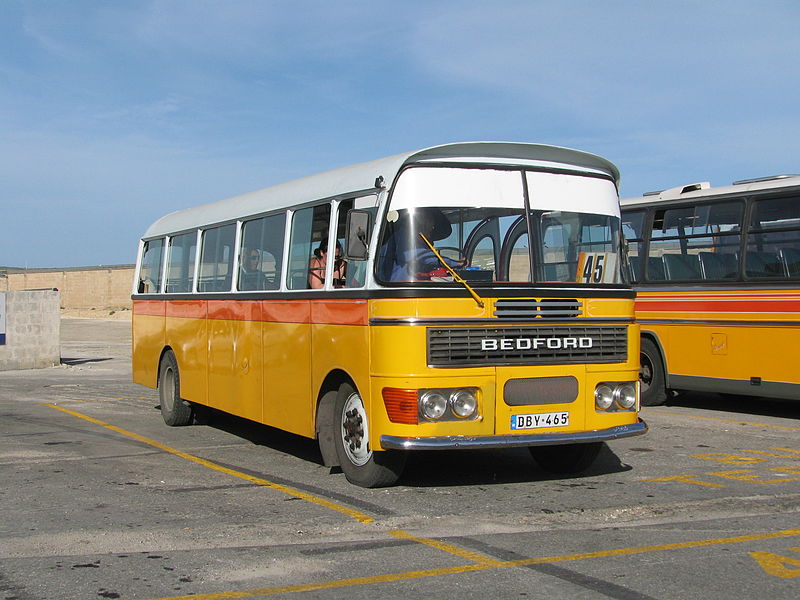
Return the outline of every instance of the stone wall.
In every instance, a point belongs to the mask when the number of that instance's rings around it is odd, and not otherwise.
[[[60,364],[60,299],[58,290],[3,291],[5,298],[5,344],[0,346],[0,370],[30,369],[54,366]]]
[[[0,268],[0,291],[10,291],[40,289],[59,289],[61,299],[61,308],[70,311],[97,311],[99,316],[108,314],[113,311],[129,311],[131,306],[131,294],[134,271],[134,265],[116,265],[110,266],[51,269],[40,269]]]

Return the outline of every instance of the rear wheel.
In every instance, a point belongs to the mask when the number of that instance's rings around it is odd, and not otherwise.
[[[665,375],[660,353],[655,343],[649,338],[641,338],[639,379],[640,383],[641,403],[645,406],[655,406],[663,404],[667,398],[665,386]]]
[[[602,442],[580,444],[540,446],[528,447],[531,455],[540,468],[550,473],[557,474],[567,474],[578,473],[585,470],[593,463],[603,446]]]
[[[372,452],[369,443],[369,422],[361,397],[351,384],[343,383],[339,388],[337,395],[334,414],[334,441],[341,468],[348,480],[355,485],[369,488],[390,486],[395,483],[402,472],[406,459],[406,454],[398,451],[386,451]]]
[[[177,362],[173,353],[169,351],[163,356],[159,371],[159,382],[158,386],[162,416],[166,424],[170,426],[181,426],[186,425],[191,421],[192,413],[191,405],[180,398],[180,377]]]

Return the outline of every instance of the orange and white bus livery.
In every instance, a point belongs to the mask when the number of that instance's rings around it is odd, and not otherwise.
[[[782,175],[734,182],[731,186],[711,187],[707,181],[622,200],[623,228],[628,245],[632,278],[637,287],[636,316],[642,331],[641,354],[642,402],[647,405],[662,404],[672,390],[687,390],[788,399],[800,399],[800,372],[796,367],[794,351],[800,341],[800,175]]]
[[[133,379],[159,391],[162,413],[167,425],[188,425],[198,407],[210,407],[317,440],[325,465],[340,466],[350,482],[367,487],[390,485],[400,476],[408,451],[528,446],[534,459],[547,471],[574,472],[589,466],[607,440],[645,433],[646,425],[638,417],[639,330],[633,319],[634,291],[622,280],[623,259],[617,190],[618,171],[609,161],[585,152],[533,144],[479,142],[442,145],[344,168],[167,215],[147,229],[140,243],[133,297]]]

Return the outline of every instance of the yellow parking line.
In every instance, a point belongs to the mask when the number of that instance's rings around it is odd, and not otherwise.
[[[745,421],[741,420],[729,419],[699,415],[689,414],[663,410],[658,409],[647,411],[658,414],[676,415],[689,418],[710,420],[751,426],[775,428],[796,431],[800,431],[800,427],[785,426]]]
[[[696,548],[715,545],[732,544],[770,539],[800,536],[800,529],[789,529],[770,533],[740,536],[628,548],[615,549],[595,552],[508,561],[485,561],[480,564],[476,564],[445,568],[409,571],[398,573],[294,585],[270,587],[247,590],[153,598],[147,600],[217,600],[255,597],[300,592],[341,588],[378,583],[382,583],[488,570],[513,567],[640,554],[654,552]],[[420,540],[425,538],[413,538]]]
[[[362,523],[372,523],[375,519],[364,513],[296,489],[237,471],[181,451],[135,433],[110,424],[95,418],[49,403],[43,403],[44,405],[73,416],[101,426],[115,432],[211,469],[263,486],[268,487],[306,501],[346,515]]]
[[[423,538],[414,536],[402,530],[392,530],[387,533],[397,538],[409,540],[426,545],[477,563],[483,565],[496,567],[501,566],[503,561],[498,560],[479,553],[467,550],[451,544],[429,538]]]

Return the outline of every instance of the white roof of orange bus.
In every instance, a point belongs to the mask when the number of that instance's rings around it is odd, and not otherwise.
[[[706,181],[689,184],[647,194],[642,196],[625,198],[620,200],[620,204],[625,207],[680,200],[694,200],[729,195],[740,195],[752,192],[772,190],[800,186],[800,175],[781,175],[777,176],[738,181],[730,185],[713,187]]]
[[[442,145],[409,152],[313,175],[241,195],[171,213],[154,222],[145,232],[144,239],[160,236],[282,209],[304,203],[362,191],[374,190],[377,177],[382,176],[388,187],[392,185],[397,174],[405,165],[442,161],[465,161],[478,163],[512,165],[540,165],[572,168],[578,171],[599,172],[608,175],[619,185],[619,171],[613,163],[599,156],[578,150],[546,145],[510,142],[465,142]]]

